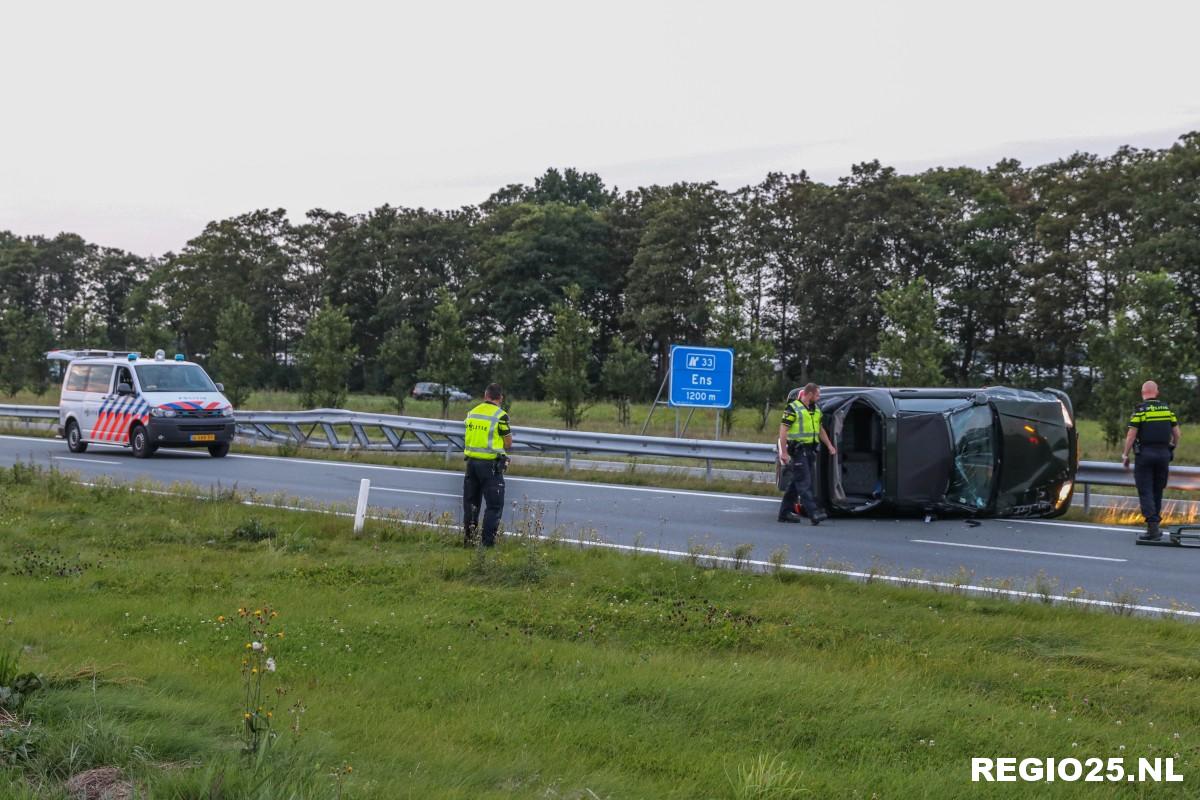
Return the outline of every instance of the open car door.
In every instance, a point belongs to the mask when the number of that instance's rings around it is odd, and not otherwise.
[[[831,417],[831,437],[839,452],[828,459],[829,467],[828,485],[830,506],[844,512],[861,513],[879,506],[885,497],[885,430],[883,416],[866,395],[846,395],[838,398],[823,410]]]

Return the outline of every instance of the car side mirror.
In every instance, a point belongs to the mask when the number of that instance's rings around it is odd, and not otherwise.
[[[215,384],[217,391],[223,393],[224,391],[224,387],[223,383],[217,383]]]
[[[133,387],[128,383],[123,382],[118,384],[117,389],[117,394],[120,396],[127,396],[133,394]]]

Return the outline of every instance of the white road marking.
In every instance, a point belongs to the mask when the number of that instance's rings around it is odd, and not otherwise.
[[[726,500],[730,499],[773,503],[778,504],[778,498],[764,497],[722,493],[711,493],[689,490],[626,486],[604,483],[508,476],[505,481],[510,482],[540,483],[555,485],[569,485],[586,488],[599,488],[626,491],[701,497]],[[326,466],[340,468],[375,470],[446,476],[455,474],[454,470],[444,470],[362,464],[352,464],[334,461],[231,453],[227,458],[296,463],[308,466]]]
[[[1085,555],[1002,547],[952,542],[917,539],[913,539],[909,542],[927,544],[1009,552],[1017,553],[1102,561],[1123,563],[1128,559],[1120,558],[1102,557]]]
[[[371,486],[371,492],[377,491],[401,493],[433,496],[457,498],[461,500],[461,494],[457,494],[405,489]]]
[[[1129,527],[1108,526],[1080,523],[1073,523],[1038,520],[1023,519],[1019,520],[1022,524],[1043,525],[1072,528],[1091,529],[1114,532],[1127,533],[1136,532],[1137,528]],[[1008,521],[1018,521],[1013,518]]]
[[[112,465],[118,465],[122,462],[116,461],[86,458],[81,458],[65,456],[54,455],[50,456],[55,460],[77,461],[77,462],[101,464]]]

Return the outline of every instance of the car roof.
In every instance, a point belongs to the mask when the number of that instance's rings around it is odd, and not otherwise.
[[[105,357],[86,357],[72,360],[70,364],[108,365],[125,366],[132,365],[136,366],[151,365],[179,366],[188,365],[200,366],[193,362],[187,361],[165,360],[160,361],[153,358],[140,358],[133,360],[127,358]]]

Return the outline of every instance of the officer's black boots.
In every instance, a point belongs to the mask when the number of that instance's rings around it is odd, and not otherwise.
[[[777,519],[779,522],[794,523],[799,523],[803,521],[803,517],[802,516],[791,511],[786,511],[778,516]]]
[[[810,517],[810,523],[815,526],[828,519],[829,518],[828,514],[823,511],[817,510]]]
[[[1144,541],[1155,541],[1161,538],[1161,531],[1157,522],[1147,522],[1147,531],[1139,536],[1138,539]]]

